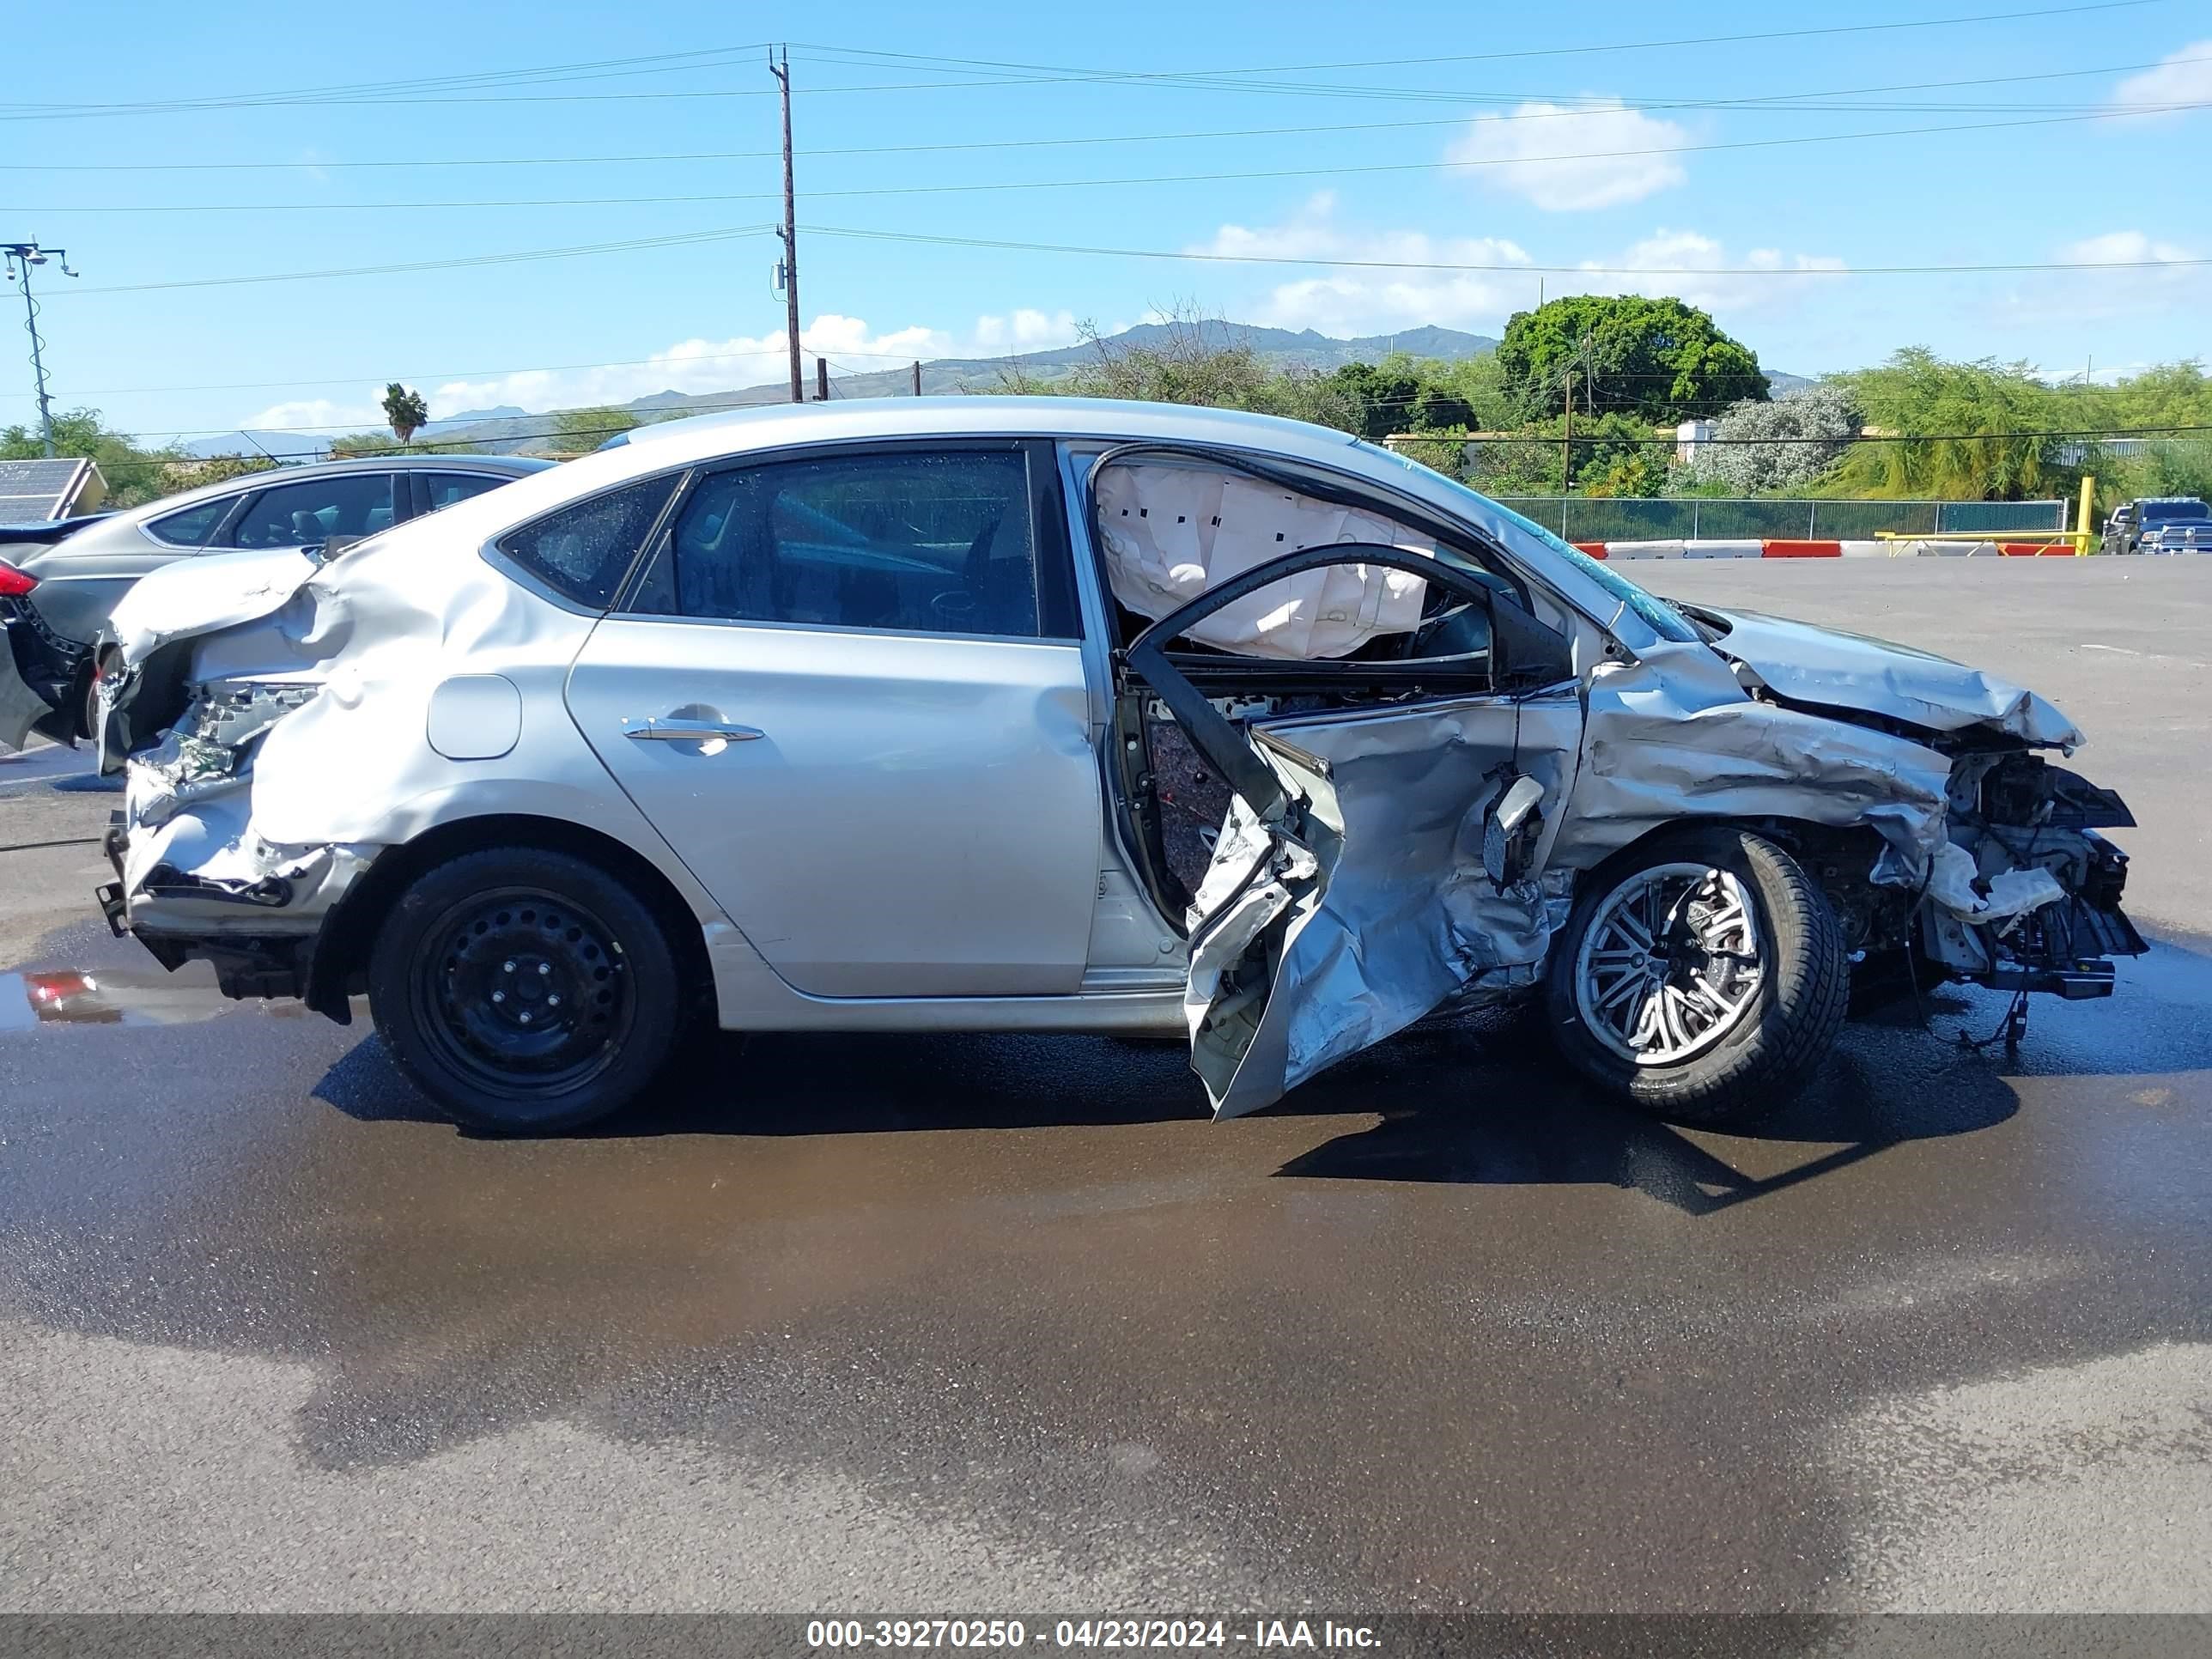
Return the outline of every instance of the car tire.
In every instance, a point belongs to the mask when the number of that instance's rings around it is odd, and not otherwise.
[[[583,859],[550,849],[518,848],[481,850],[434,866],[406,887],[377,934],[366,976],[374,1023],[404,1071],[438,1105],[462,1125],[496,1135],[545,1134],[574,1129],[617,1112],[647,1090],[670,1060],[684,1032],[682,978],[667,931],[649,906],[623,882]]]
[[[1746,1129],[1781,1107],[1808,1081],[1832,1048],[1845,1017],[1850,991],[1849,963],[1833,910],[1800,866],[1775,842],[1744,830],[1711,824],[1666,832],[1610,860],[1590,875],[1549,956],[1545,991],[1550,1026],[1565,1060],[1592,1082],[1657,1117],[1693,1127]]]
[[[78,684],[75,688],[73,700],[78,738],[96,744],[100,732],[100,711],[98,692],[100,669],[97,662],[88,662]]]

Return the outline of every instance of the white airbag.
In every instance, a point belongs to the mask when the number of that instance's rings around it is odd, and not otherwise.
[[[1374,543],[1432,555],[1435,541],[1378,514],[1326,503],[1261,481],[1186,465],[1135,461],[1109,464],[1098,472],[1093,485],[1110,587],[1119,602],[1139,615],[1157,621],[1211,588],[1267,560],[1308,547]],[[1302,573],[1224,607],[1192,628],[1190,639],[1243,655],[1292,659],[1342,657],[1377,635],[1413,631],[1419,624],[1426,584],[1421,577],[1379,567],[1349,564]]]

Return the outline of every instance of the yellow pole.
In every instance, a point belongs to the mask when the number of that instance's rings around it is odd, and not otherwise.
[[[2076,556],[2088,556],[2090,550],[2090,538],[2094,508],[2094,476],[2085,474],[2081,484],[2076,529]]]

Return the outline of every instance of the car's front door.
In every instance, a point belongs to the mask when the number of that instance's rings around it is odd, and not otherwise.
[[[1187,998],[1194,1065],[1221,1117],[1254,1110],[1328,1065],[1393,1035],[1489,969],[1534,969],[1548,942],[1551,898],[1540,880],[1574,775],[1583,720],[1565,641],[1528,614],[1507,584],[1455,553],[1356,544],[1310,548],[1255,566],[1155,623],[1129,646],[1126,672],[1158,698],[1198,751],[1235,793],[1194,905]],[[1271,663],[1174,647],[1224,608],[1255,599],[1260,614],[1285,611],[1293,579],[1341,568],[1355,576],[1336,591],[1368,589],[1382,569],[1419,575],[1427,587],[1419,627],[1360,659]],[[1280,699],[1279,712],[1233,722],[1222,710]]]
[[[606,766],[775,969],[799,991],[826,997],[959,997],[1072,994],[1080,988],[1097,889],[1103,817],[1064,519],[1049,447],[1001,442],[818,452],[706,471],[690,484],[630,588],[592,635],[568,680],[571,714]]]

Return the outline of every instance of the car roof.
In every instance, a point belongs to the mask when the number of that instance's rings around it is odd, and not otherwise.
[[[1356,441],[1346,433],[1275,416],[1201,406],[1070,397],[976,394],[919,398],[853,399],[822,404],[780,404],[657,422],[631,429],[622,449],[653,453],[655,466],[753,449],[871,438],[1024,436],[1138,441],[1334,453]]]
[[[559,465],[545,458],[459,453],[434,454],[412,453],[350,458],[298,465],[284,465],[251,474],[239,474],[118,511],[112,518],[137,524],[213,497],[261,487],[276,482],[290,483],[365,471],[472,469],[520,477]]]

